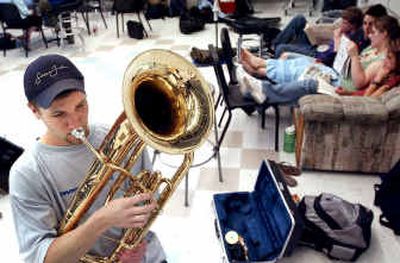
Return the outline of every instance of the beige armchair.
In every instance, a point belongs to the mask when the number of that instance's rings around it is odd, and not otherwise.
[[[296,143],[296,158],[298,166],[307,169],[372,173],[385,173],[400,159],[400,87],[391,89],[379,98],[348,96],[338,98],[325,95],[309,95],[299,99],[299,107],[295,112],[295,121],[297,134]]]

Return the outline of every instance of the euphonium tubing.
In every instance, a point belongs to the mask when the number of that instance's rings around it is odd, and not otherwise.
[[[123,97],[124,111],[117,119],[97,151],[86,139],[83,131],[78,129],[73,133],[95,154],[96,158],[76,193],[60,225],[59,233],[63,234],[75,228],[88,211],[98,195],[110,181],[114,173],[118,174],[113,185],[111,185],[105,203],[111,200],[120,188],[124,181],[129,180],[130,188],[124,192],[124,196],[130,196],[145,192],[157,194],[158,210],[151,214],[147,224],[141,228],[128,228],[123,230],[122,238],[116,242],[116,247],[110,255],[104,257],[87,254],[82,258],[80,262],[118,262],[118,253],[125,248],[132,249],[142,241],[156,217],[173,193],[189,169],[193,159],[193,151],[206,140],[213,124],[214,118],[214,111],[210,89],[201,75],[195,67],[184,58],[168,50],[155,49],[144,52],[135,57],[128,66],[125,72],[123,82]],[[144,170],[135,175],[131,175],[129,171],[136,162],[147,144],[158,151],[173,154],[183,154],[184,158],[182,163],[171,178],[163,178],[160,172],[152,172]]]

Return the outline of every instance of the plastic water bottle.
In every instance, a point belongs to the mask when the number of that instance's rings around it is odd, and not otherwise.
[[[283,150],[288,153],[293,153],[295,149],[295,128],[293,124],[292,126],[290,126],[285,129],[284,138],[284,143]]]

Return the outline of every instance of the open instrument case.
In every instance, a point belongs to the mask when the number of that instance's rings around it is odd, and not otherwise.
[[[285,255],[289,255],[294,249],[301,234],[303,226],[302,222],[298,215],[296,206],[278,167],[274,162],[266,160],[262,162],[253,192],[236,192],[215,194],[213,200],[216,216],[215,222],[217,235],[221,242],[223,253],[223,260],[229,262],[274,262]]]

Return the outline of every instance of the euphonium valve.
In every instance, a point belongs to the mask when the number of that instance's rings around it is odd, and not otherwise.
[[[145,192],[154,193],[157,197],[158,209],[162,209],[188,171],[193,160],[193,151],[206,140],[211,129],[214,119],[214,112],[211,93],[207,84],[196,68],[184,58],[170,51],[157,49],[144,52],[135,57],[128,66],[125,72],[123,82],[123,97],[124,111],[117,119],[102,143],[99,149],[95,149],[86,139],[84,131],[78,129],[71,133],[79,139],[93,152],[96,157],[83,181],[77,191],[69,208],[64,216],[59,229],[60,234],[66,233],[78,225],[105,186],[109,184],[111,176],[118,175],[110,189],[105,202],[110,201],[120,189],[123,182],[128,179],[130,187],[125,191],[124,196],[130,196]],[[129,172],[147,145],[159,151],[171,154],[180,154],[184,156],[182,163],[171,178],[164,178],[161,173],[144,170],[134,176]],[[147,224],[142,228],[129,228],[122,231],[122,238],[116,242],[115,248],[111,254],[105,257],[87,254],[80,260],[84,262],[118,262],[118,253],[125,248],[131,249],[140,243],[148,231],[158,213],[156,212],[151,215]]]

